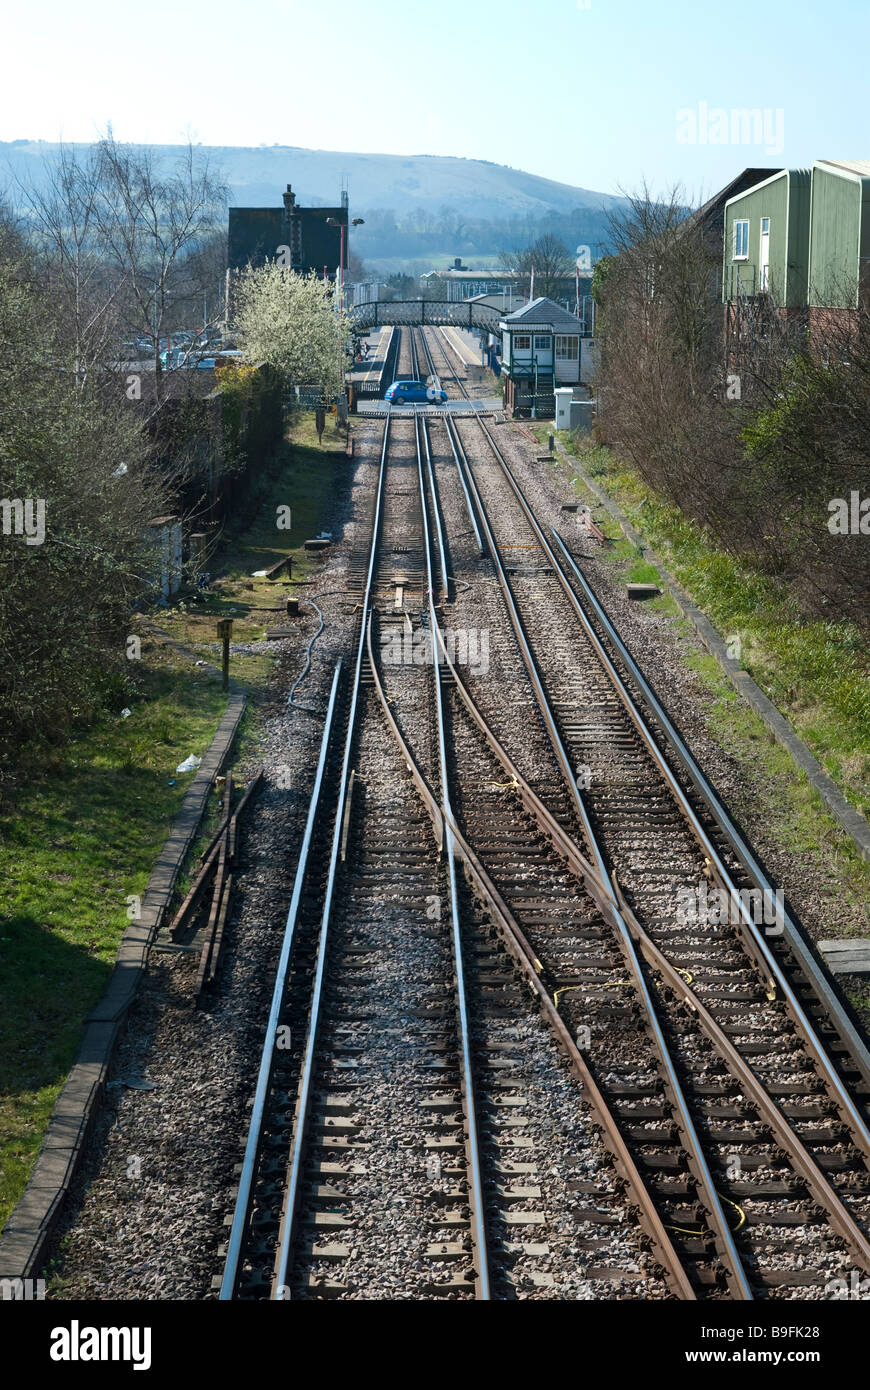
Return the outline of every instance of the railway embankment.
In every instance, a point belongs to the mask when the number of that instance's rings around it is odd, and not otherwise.
[[[334,484],[334,458],[344,441],[330,425],[320,446],[308,421],[289,428],[286,448],[260,480],[253,518],[227,525],[212,564],[214,579],[201,591],[188,586],[168,605],[130,616],[129,673],[114,702],[92,716],[90,724],[59,735],[53,743],[23,750],[19,786],[0,819],[0,1194],[0,1230],[6,1225],[28,1182],[75,1062],[118,974],[120,955],[136,947],[130,936],[147,927],[148,887],[163,892],[154,875],[172,868],[170,888],[188,886],[182,864],[212,832],[220,816],[213,790],[190,803],[199,772],[177,770],[192,754],[206,768],[211,751],[223,758],[228,751],[220,737],[240,696],[250,702],[234,745],[241,755],[251,743],[277,658],[276,645],[264,639],[290,594],[306,594],[305,578],[312,565],[303,541],[326,526]],[[215,624],[225,617],[234,621],[229,674],[236,695],[224,695],[213,663],[220,660]],[[295,581],[251,577],[289,555]],[[292,525],[279,530],[275,517],[292,496]],[[85,1093],[68,1098],[82,1124],[89,1102]],[[101,1043],[91,1060],[102,1075],[107,1054]],[[299,642],[307,641],[313,621],[297,622]]]

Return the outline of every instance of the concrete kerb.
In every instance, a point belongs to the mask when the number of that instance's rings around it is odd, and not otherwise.
[[[47,1128],[43,1145],[26,1188],[0,1236],[0,1278],[35,1279],[44,1265],[69,1190],[87,1148],[88,1139],[102,1100],[111,1060],[127,1010],[133,1002],[147,963],[148,952],[169,905],[179,873],[202,820],[212,785],[231,747],[248,699],[243,689],[231,681],[227,705],[210,746],[186,792],[169,835],[152,870],[141,903],[141,915],[125,930],[105,992],[86,1022],[78,1056],[59,1095]],[[196,654],[167,638],[166,643],[189,659],[197,660]],[[203,668],[219,676],[217,669],[208,662]]]
[[[821,766],[809,748],[752,678],[728,652],[726,643],[705,614],[693,602],[615,501],[585,473],[579,460],[557,440],[554,444],[559,455],[618,523],[628,539],[644,550],[662,577],[663,582],[685,616],[690,620],[702,641],[732,684],[748,704],[763,720],[780,745],[784,747],[805,774],[810,784],[819,794],[829,812],[852,839],[865,861],[870,862],[870,826],[863,816],[851,806],[837,785]]]

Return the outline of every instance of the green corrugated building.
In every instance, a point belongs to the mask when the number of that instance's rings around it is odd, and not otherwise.
[[[811,183],[810,170],[786,170],[778,172],[730,199],[725,203],[722,294],[724,303],[734,303],[768,294],[775,305],[792,310],[805,308],[807,301]]]
[[[768,303],[791,313],[807,310],[810,329],[821,324],[830,311],[855,310],[861,296],[870,293],[870,161],[818,161],[808,170],[781,170],[734,196],[725,203],[724,221],[722,297],[732,326],[740,317],[740,308],[768,296]]]
[[[870,161],[836,161],[818,160],[813,165],[812,178],[807,296],[811,308],[855,309],[858,305],[861,288],[865,287],[870,261]]]

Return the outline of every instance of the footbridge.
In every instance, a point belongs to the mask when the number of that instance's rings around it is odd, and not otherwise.
[[[454,326],[463,328],[482,329],[494,332],[505,311],[471,301],[442,301],[417,299],[413,300],[376,301],[355,306],[348,311],[351,322],[361,332],[383,325],[408,326]]]

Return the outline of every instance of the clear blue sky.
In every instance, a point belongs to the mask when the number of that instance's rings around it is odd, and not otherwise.
[[[633,189],[644,176],[658,191],[679,180],[688,194],[711,193],[746,165],[803,165],[817,158],[870,158],[867,67],[870,50],[869,0],[747,0],[731,5],[707,0],[511,0],[440,0],[432,6],[409,0],[153,0],[21,0],[4,8],[5,59],[0,105],[0,139],[91,140],[109,121],[121,140],[246,145],[282,143],[325,149],[462,155],[483,158],[602,191]],[[743,108],[767,111],[767,132],[728,130],[728,143],[710,143],[724,132],[717,112]]]

